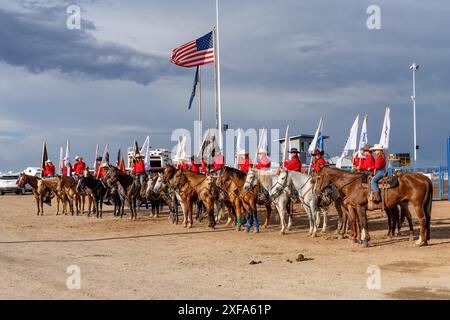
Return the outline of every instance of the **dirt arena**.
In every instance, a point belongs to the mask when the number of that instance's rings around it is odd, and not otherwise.
[[[370,213],[370,229],[372,238],[370,248],[364,249],[346,240],[337,240],[334,232],[337,222],[335,213],[330,214],[330,231],[315,238],[307,237],[307,222],[304,214],[295,214],[294,229],[285,236],[280,235],[276,219],[272,219],[272,225],[258,234],[239,232],[220,223],[214,232],[207,229],[207,222],[195,223],[193,228],[188,230],[179,225],[168,224],[166,212],[158,218],[150,218],[145,210],[140,212],[138,221],[111,217],[111,206],[106,207],[107,212],[102,220],[83,216],[55,216],[55,206],[45,208],[45,216],[36,216],[33,196],[0,196],[0,299],[417,299],[450,299],[450,202],[433,202],[431,241],[428,247],[419,248],[409,241],[404,227],[404,237],[386,239],[386,217],[380,212]],[[67,289],[67,268],[71,265],[79,266],[81,273],[81,289]],[[381,289],[367,289],[368,268],[373,265],[380,267]],[[296,262],[298,254],[303,254],[307,261]],[[262,263],[250,264],[251,260]]]

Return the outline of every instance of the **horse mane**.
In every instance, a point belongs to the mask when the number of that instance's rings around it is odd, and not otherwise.
[[[333,171],[337,171],[339,173],[344,174],[348,174],[356,176],[359,175],[363,175],[363,173],[359,172],[353,172],[338,168],[334,167],[327,166],[322,169],[324,169],[326,168]]]
[[[229,174],[235,177],[240,180],[241,180],[245,179],[247,174],[244,172],[238,169],[232,167],[226,166],[225,166],[221,169],[224,170]]]

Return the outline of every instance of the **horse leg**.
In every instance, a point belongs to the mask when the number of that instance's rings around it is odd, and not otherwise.
[[[254,229],[256,233],[259,233],[259,229],[260,227],[257,215],[257,206],[252,207],[254,208],[250,208],[251,212],[253,213],[254,225]]]
[[[192,228],[193,224],[193,216],[194,204],[192,200],[190,200],[189,203],[188,209],[189,207],[188,216],[188,228]]]
[[[284,218],[285,214],[284,210],[286,210],[286,204],[284,203],[280,204],[279,202],[275,204],[277,205],[276,206],[279,214],[281,227],[280,234],[283,235],[285,234],[286,229],[285,220]]]
[[[360,220],[361,236],[361,245],[364,247],[368,247],[368,241],[370,240],[370,236],[368,228],[368,222],[366,208],[358,205],[357,208],[358,216]]]
[[[40,208],[39,204],[40,200],[38,199],[40,199],[38,195],[37,197],[35,194],[35,198],[37,209],[37,214],[39,217],[40,213]]]
[[[271,208],[271,204],[266,202],[265,204],[266,210],[266,217],[265,221],[263,225],[264,228],[268,228],[269,222],[270,224]],[[255,207],[257,206],[256,204]]]
[[[328,213],[326,209],[324,208],[322,208],[320,209],[322,214],[323,218],[322,233],[326,233],[327,229],[327,213]]]
[[[406,216],[406,220],[407,218],[409,229],[409,241],[414,241],[415,235],[415,233],[412,219],[411,214],[409,210],[408,203],[402,203],[400,204],[401,210],[401,221],[403,221]]]
[[[419,203],[413,203],[414,209],[419,220],[420,229],[419,234],[419,238],[416,242],[416,244],[420,246],[424,246],[428,244],[427,239],[427,220],[423,206],[418,204]]]

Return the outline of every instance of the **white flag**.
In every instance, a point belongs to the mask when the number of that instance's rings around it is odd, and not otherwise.
[[[368,116],[366,113],[362,126],[360,135],[359,148],[358,146],[359,154],[359,158],[365,158],[365,156],[363,152],[361,150],[364,146],[368,144],[367,125]]]
[[[60,171],[63,166],[64,164],[64,157],[63,148],[64,147],[60,146],[59,164]]]
[[[66,150],[64,163],[67,168],[70,168],[70,142],[71,141],[67,140],[66,145]],[[71,170],[68,170],[68,175],[71,176]]]
[[[260,138],[259,149],[263,149],[267,154],[268,150],[267,135],[267,131],[264,127],[260,132]],[[259,150],[258,151],[259,153]]]
[[[289,132],[289,124],[286,129],[285,136],[285,140],[283,155],[282,163],[284,166],[284,162],[287,160],[291,160],[289,158],[290,145]]]
[[[235,153],[235,167],[238,169],[242,154],[245,152],[245,140],[244,142],[245,137],[243,136],[242,129],[238,129],[237,132],[236,155]]]
[[[93,166],[95,172],[96,170],[98,165],[97,160],[97,159],[99,156],[99,146],[97,143],[96,148],[94,163],[94,165]]]
[[[179,139],[177,149],[177,151],[175,159],[176,161],[183,160],[186,158],[186,137],[187,136],[183,135],[179,137]]]
[[[150,151],[149,136],[147,136],[145,141],[142,147],[141,146],[140,154],[144,156],[144,160],[145,168],[148,168],[150,163],[150,159],[149,155]]]
[[[106,144],[105,147],[102,158],[102,164],[109,165],[109,144]]]
[[[385,150],[389,148],[390,124],[390,108],[388,107],[386,107],[384,120],[382,130],[379,144],[381,144]]]
[[[321,116],[319,123],[319,124],[316,130],[314,138],[310,145],[308,149],[308,152],[311,153],[316,149],[318,143],[319,137],[322,131],[323,122],[323,118]]]
[[[346,142],[346,144],[344,148],[345,151],[356,150],[357,146],[357,134],[359,122],[359,116],[358,114],[351,128],[349,136]]]

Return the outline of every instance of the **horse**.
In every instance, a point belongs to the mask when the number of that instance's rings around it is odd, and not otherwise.
[[[427,245],[430,238],[430,226],[432,203],[432,193],[433,189],[431,180],[422,174],[405,172],[397,175],[398,179],[398,185],[389,189],[385,189],[381,194],[382,198],[381,203],[384,208],[390,209],[401,203],[411,203],[420,222],[420,238],[416,241],[416,245],[423,246]],[[319,166],[319,170],[317,178],[319,190],[323,190],[331,181],[336,186],[345,200],[349,205],[349,210],[357,212],[360,222],[362,247],[367,247],[370,239],[368,228],[367,211],[369,202],[368,195],[370,189],[363,185],[361,173],[350,172],[339,169],[326,166]]]
[[[176,189],[182,200],[184,204],[185,210],[183,211],[184,219],[183,223],[184,227],[191,228],[193,224],[193,207],[194,203],[198,200],[198,195],[194,188],[192,188],[186,176],[182,170],[178,168],[175,173],[171,182],[171,186]]]
[[[154,188],[157,180],[159,176],[158,173],[151,173],[147,180],[146,179],[146,184],[144,189],[145,190],[141,189],[141,198],[146,199],[147,203],[150,202],[151,206],[151,216],[154,217],[158,217],[160,211],[161,203],[161,195],[154,192]]]
[[[409,241],[414,241],[414,229],[411,214],[409,210],[407,202],[402,202],[397,206],[390,208],[385,208],[386,213],[388,218],[388,232],[387,237],[390,238],[394,237],[396,234],[396,228],[397,230],[397,236],[401,236],[401,228],[403,223],[405,219],[407,219],[409,228]],[[399,209],[400,206],[400,211]]]
[[[215,201],[217,193],[217,188],[214,182],[213,176],[210,174],[204,174],[192,172],[179,169],[174,177],[177,179],[182,179],[182,176],[185,176],[186,180],[194,191],[199,199],[202,201],[205,206],[209,221],[208,227],[214,229],[216,224],[216,221],[214,215],[214,209]]]
[[[57,202],[57,206],[56,215],[58,215],[59,214],[60,202],[63,202],[65,197],[66,197],[65,193],[57,190],[57,182],[56,178],[45,178],[38,180],[38,185],[37,192],[39,196],[39,201],[40,211],[43,216],[43,208],[44,198],[48,195],[52,196],[53,194],[56,198]],[[66,215],[66,213],[63,209],[63,213],[65,213]]]
[[[105,184],[110,187],[117,183],[119,183],[123,188],[123,196],[127,201],[129,205],[131,213],[131,219],[137,220],[137,199],[139,195],[140,187],[140,183],[130,176],[124,173],[117,168],[110,165],[104,177]]]
[[[91,177],[87,177],[82,176],[78,180],[76,187],[77,192],[82,192],[88,189],[88,191],[92,196],[94,200],[94,206],[97,218],[102,218],[103,208],[103,200],[107,193],[108,189],[101,180]],[[90,211],[87,216],[90,217]]]
[[[170,213],[168,219],[168,220],[174,224],[178,224],[178,205],[177,200],[180,204],[183,212],[184,212],[184,205],[179,194],[175,191],[169,191],[169,185],[170,181],[166,180],[168,179],[164,177],[164,174],[158,173],[158,177],[155,183],[153,190],[154,193],[160,195],[163,200],[165,201],[169,208]]]
[[[116,183],[116,184],[111,186],[109,190],[109,196],[112,201],[114,205],[114,211],[113,209],[114,216],[118,216],[123,217],[124,213],[124,211],[125,199],[123,195],[124,193],[123,188],[120,184]]]
[[[319,198],[314,189],[314,184],[311,179],[311,176],[299,172],[287,170],[282,168],[274,185],[271,190],[271,196],[275,197],[284,190],[289,194],[292,187],[297,191],[302,204],[308,216],[309,222],[309,235],[315,238],[320,221],[320,217],[319,212],[321,212],[318,203]],[[325,212],[322,232],[326,230],[326,211],[324,210]]]
[[[43,210],[41,213],[40,206],[40,195],[38,191],[38,183],[40,179],[39,177],[28,175],[22,172],[21,171],[19,179],[17,184],[19,188],[24,188],[27,183],[31,186],[34,197],[36,202],[37,210],[37,215],[43,215]]]
[[[76,211],[76,215],[79,215],[79,208],[77,204],[77,200],[79,196],[76,189],[76,182],[73,177],[63,176],[57,176],[56,179],[57,183],[56,184],[56,190],[61,193],[65,194],[63,206],[63,211],[66,211],[67,202],[69,202],[69,207],[72,215],[74,215],[74,209],[73,205],[75,202]]]
[[[251,227],[252,223],[254,223],[255,231],[259,233],[259,223],[257,217],[257,204],[263,204],[266,208],[266,218],[263,227],[267,228],[270,220],[271,212],[271,205],[270,201],[260,200],[258,196],[260,191],[256,189],[244,190],[244,186],[247,175],[246,173],[232,167],[224,166],[221,171],[220,175],[216,182],[219,188],[227,195],[231,202],[236,204],[241,202],[244,210],[250,214],[246,224],[246,232],[248,232]],[[237,230],[240,230],[241,224],[241,216],[236,209]]]
[[[249,191],[254,188],[257,187],[265,194],[269,196],[271,200],[275,205],[278,211],[280,217],[281,229],[280,234],[286,234],[286,229],[290,230],[292,226],[292,216],[290,213],[289,216],[288,225],[286,226],[285,220],[285,216],[288,212],[287,208],[290,202],[290,198],[287,190],[283,188],[278,194],[272,197],[271,191],[277,182],[278,176],[271,172],[266,170],[259,170],[255,168],[252,168],[248,171],[244,185],[244,190]]]

